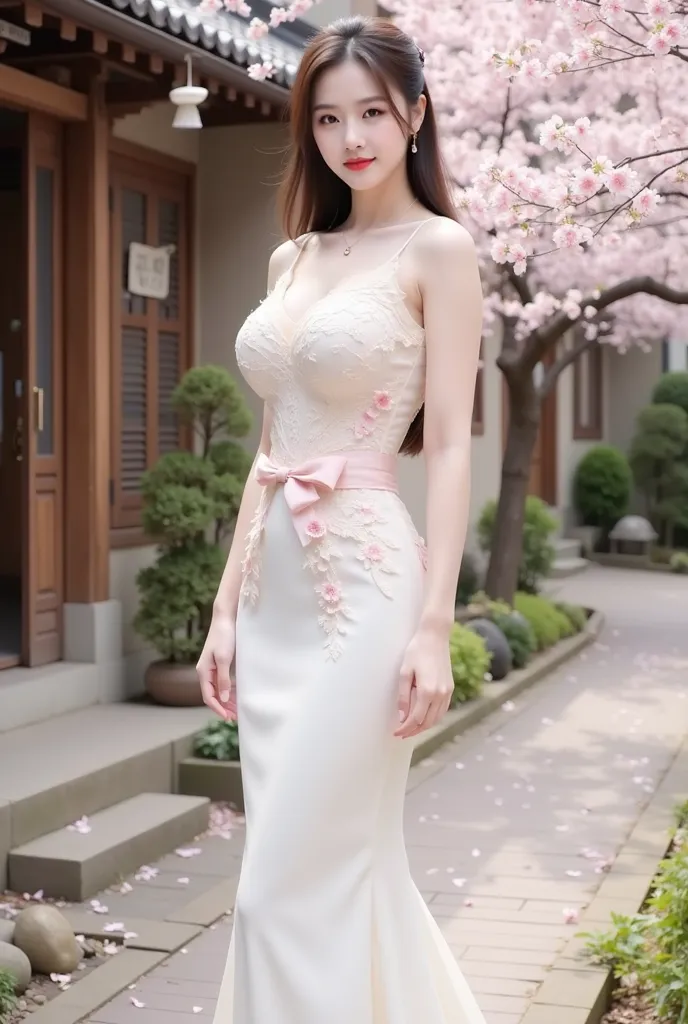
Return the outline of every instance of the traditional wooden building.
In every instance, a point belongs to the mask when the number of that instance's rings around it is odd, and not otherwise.
[[[201,222],[206,223],[209,253],[220,243],[222,271],[230,278],[241,257],[241,234],[229,231],[228,213],[235,226],[266,203],[271,182],[253,182],[243,203],[232,179],[256,168],[255,143],[281,141],[284,106],[310,26],[297,20],[254,42],[246,38],[246,20],[225,12],[200,14],[194,4],[147,0],[54,0],[44,3],[1,1],[0,11],[0,409],[0,669],[4,695],[21,684],[25,718],[38,695],[31,681],[75,691],[70,702],[115,697],[130,689],[136,667],[127,664],[126,633],[135,569],[151,552],[140,526],[139,478],[159,454],[180,444],[168,397],[183,372],[201,354]],[[191,54],[195,80],[210,91],[201,116],[210,136],[204,167],[200,133],[173,130],[169,90],[186,79],[186,55]],[[133,244],[169,252],[169,286],[159,300],[132,286],[128,267]],[[270,81],[252,81],[246,67],[269,60],[276,69]],[[271,237],[251,290],[259,292]],[[271,5],[255,0],[254,14],[264,17]],[[9,728],[12,705],[8,698],[0,710]]]

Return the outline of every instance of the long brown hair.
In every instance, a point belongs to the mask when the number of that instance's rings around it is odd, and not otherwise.
[[[329,232],[343,224],[351,212],[352,199],[350,187],[327,166],[320,153],[312,133],[312,108],[315,86],[321,74],[351,58],[357,61],[376,79],[402,130],[409,131],[410,127],[392,99],[391,88],[396,88],[412,107],[422,94],[427,98],[423,122],[417,134],[417,154],[407,151],[406,170],[412,193],[420,203],[435,214],[456,219],[440,151],[436,121],[424,74],[422,52],[409,36],[388,19],[357,16],[338,20],[322,30],[311,40],[302,57],[290,99],[291,148],[285,176],[280,189],[279,204],[283,228],[287,237],[294,239],[309,231]],[[423,405],[412,422],[400,449],[401,454],[417,455],[423,450]]]

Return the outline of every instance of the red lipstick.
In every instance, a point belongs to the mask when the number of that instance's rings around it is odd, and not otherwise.
[[[372,163],[374,158],[357,158],[345,162],[345,165],[348,169],[357,171],[366,169]]]

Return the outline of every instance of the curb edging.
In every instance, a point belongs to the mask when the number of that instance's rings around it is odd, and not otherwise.
[[[675,825],[674,808],[688,794],[688,736],[679,748],[673,761],[641,815],[591,902],[582,914],[579,922],[582,931],[599,931],[611,927],[611,913],[632,915],[639,912],[651,890],[659,865],[669,852],[672,842],[669,831]],[[520,1024],[599,1024],[609,1007],[616,984],[612,969],[595,965],[580,957],[586,942],[574,935],[557,958],[526,1011]],[[645,863],[643,869],[632,873],[623,863],[623,857]]]
[[[535,656],[525,668],[512,672],[504,681],[487,684],[491,692],[447,712],[436,726],[416,736],[411,762],[412,766],[426,758],[447,742],[452,740],[483,720],[506,701],[513,698],[559,667],[597,639],[604,625],[605,619],[601,611],[593,611],[581,632],[558,643],[547,651]]]

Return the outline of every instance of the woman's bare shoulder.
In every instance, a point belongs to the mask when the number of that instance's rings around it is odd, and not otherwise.
[[[308,234],[304,234],[295,239],[288,239],[279,244],[273,251],[270,257],[268,275],[268,282],[269,288],[272,288],[276,282],[290,267],[308,238]]]

